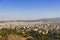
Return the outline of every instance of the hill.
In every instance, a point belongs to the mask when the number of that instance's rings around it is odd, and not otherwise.
[[[60,17],[56,17],[58,18],[46,18],[42,19],[32,20],[17,20],[5,21],[0,21],[0,23],[7,22],[60,22]]]

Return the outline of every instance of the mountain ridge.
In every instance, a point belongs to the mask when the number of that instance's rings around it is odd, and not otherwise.
[[[0,21],[1,22],[60,22],[60,17],[56,17],[58,18],[45,18],[41,19],[31,20],[17,20],[5,21]]]

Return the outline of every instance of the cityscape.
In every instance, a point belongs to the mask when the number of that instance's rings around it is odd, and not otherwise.
[[[5,34],[6,37],[6,33],[7,35],[10,35],[10,34],[12,35],[13,34],[16,35],[17,33],[18,35],[22,36],[23,34],[26,37],[22,38],[21,40],[40,40],[41,39],[41,40],[59,40],[60,39],[60,22],[54,22],[53,24],[52,22],[43,23],[43,22],[4,22],[4,23],[0,23],[0,31],[2,30],[4,30],[5,33],[2,34],[2,32],[0,32],[0,36],[1,34],[4,35]],[[52,36],[52,38],[49,37],[47,37],[47,39],[46,38],[42,38],[42,39],[39,37],[38,36],[41,36],[39,34],[41,34],[42,36],[43,37],[43,35],[47,35],[47,36],[49,35]],[[6,40],[15,40],[15,39],[13,39],[12,38],[10,39],[9,38],[7,39],[7,38],[5,38]],[[30,32],[32,32],[32,34],[35,34],[35,35],[31,36]],[[0,37],[1,40],[4,40],[4,38],[1,38],[2,36]],[[34,37],[38,37],[38,38],[34,38]],[[34,32],[37,32],[36,34]],[[20,40],[18,37],[18,40]],[[54,37],[56,37],[55,39]],[[37,35],[37,36],[34,36]],[[9,30],[11,30],[9,31]],[[10,31],[12,31],[10,32]],[[38,34],[38,33],[40,33]],[[11,33],[12,32],[12,33]],[[8,37],[8,36],[7,37]],[[17,39],[16,40],[17,40]]]
[[[0,0],[0,40],[60,40],[60,0]]]

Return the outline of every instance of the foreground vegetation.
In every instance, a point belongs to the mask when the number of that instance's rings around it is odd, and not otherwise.
[[[30,31],[23,31],[19,29],[15,29],[17,28],[13,29],[0,29],[0,40],[9,40],[8,36],[9,38],[10,35],[17,35],[21,37],[19,40],[59,40],[60,38],[60,34],[56,32],[53,33],[49,32],[46,34],[38,33],[40,32],[32,30]],[[10,40],[16,40],[17,39],[18,40],[18,38],[15,39],[11,39],[10,37]],[[23,38],[25,39],[20,39]],[[15,36],[13,36],[13,37],[14,37]]]

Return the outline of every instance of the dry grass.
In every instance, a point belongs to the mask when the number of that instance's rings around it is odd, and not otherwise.
[[[14,35],[10,34],[8,37],[8,40],[25,40],[25,38],[21,36],[17,35],[12,34]]]
[[[19,35],[9,34],[10,35],[3,37],[4,36],[0,36],[0,40],[26,40],[27,39]],[[2,38],[3,39],[1,39],[1,38]]]

